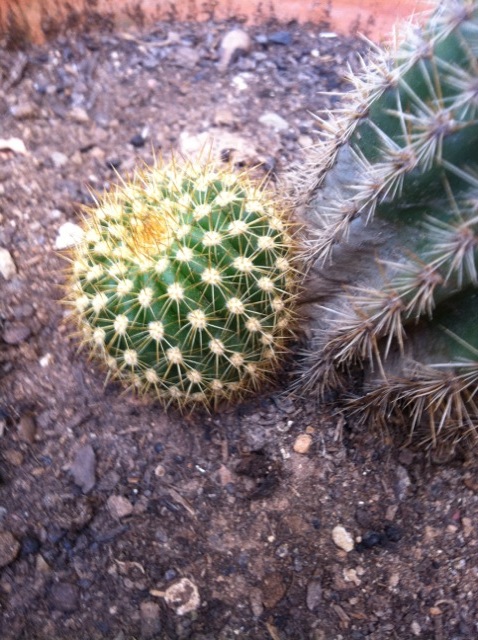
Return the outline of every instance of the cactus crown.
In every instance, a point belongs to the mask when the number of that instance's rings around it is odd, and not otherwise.
[[[106,363],[110,375],[143,392],[151,391],[165,404],[173,403],[180,407],[193,403],[209,406],[259,388],[278,369],[293,327],[293,305],[296,295],[298,275],[290,223],[285,212],[262,187],[255,186],[246,174],[237,175],[219,168],[209,161],[202,164],[173,161],[136,174],[132,180],[122,183],[101,197],[85,217],[83,242],[74,250],[69,287],[69,298],[76,311],[85,344]]]

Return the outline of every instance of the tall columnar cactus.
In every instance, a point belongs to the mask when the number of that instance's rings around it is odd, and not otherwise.
[[[322,121],[323,139],[305,165],[291,173],[296,197],[314,234],[309,245],[309,270],[306,291],[316,323],[312,348],[306,357],[301,385],[310,390],[351,389],[362,375],[362,388],[351,404],[366,421],[388,425],[398,420],[410,432],[433,444],[466,436],[478,441],[478,0],[444,0],[423,27],[408,25],[388,53],[377,49],[358,75],[351,78],[355,89],[343,96],[339,108]]]
[[[174,162],[141,173],[103,196],[85,217],[83,241],[76,248],[72,257],[69,292],[86,345],[107,364],[110,375],[143,392],[151,391],[165,404],[173,403],[180,408],[194,403],[210,406],[256,389],[280,367],[293,324],[293,307],[298,281],[294,244],[285,210],[263,189],[254,185],[245,174],[237,176],[219,169],[211,163]]]

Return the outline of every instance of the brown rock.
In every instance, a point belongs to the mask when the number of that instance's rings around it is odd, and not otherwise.
[[[19,439],[30,444],[34,443],[36,431],[36,426],[33,417],[27,415],[23,415],[17,425],[17,430]]]
[[[94,450],[91,445],[88,444],[80,447],[77,451],[72,465],[70,468],[70,472],[76,485],[80,487],[85,494],[89,492],[95,485],[95,472],[96,462]]]
[[[131,502],[126,498],[122,496],[117,495],[113,495],[108,498],[107,503],[107,507],[110,513],[114,518],[119,519],[126,517],[132,514],[133,510],[133,506]]]
[[[72,121],[79,124],[83,124],[88,123],[90,119],[86,110],[80,107],[74,107],[69,111],[69,116]]]
[[[273,572],[266,575],[262,583],[263,601],[264,606],[269,609],[275,607],[284,596],[286,592],[286,586],[282,578],[281,574],[277,572]]]
[[[6,461],[14,466],[18,467],[22,464],[24,460],[24,456],[21,452],[14,449],[9,449],[4,451],[3,456]]]
[[[141,640],[149,640],[158,636],[161,632],[162,627],[160,617],[160,607],[157,603],[150,601],[141,602],[140,608],[141,624]]]
[[[0,568],[2,568],[14,561],[18,554],[20,549],[20,544],[13,535],[12,533],[7,531],[3,532],[0,532]]]
[[[12,345],[17,345],[25,341],[31,334],[31,330],[26,325],[19,323],[8,325],[3,332],[3,339],[7,344]]]
[[[303,433],[298,436],[297,437],[294,443],[293,448],[296,453],[303,454],[307,454],[311,446],[312,442],[312,438],[310,434]]]
[[[22,120],[33,118],[37,116],[37,109],[35,105],[27,102],[14,105],[10,108],[10,112],[15,119]]]

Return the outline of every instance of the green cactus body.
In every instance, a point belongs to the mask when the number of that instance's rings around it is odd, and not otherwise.
[[[319,324],[311,352],[306,359],[303,380],[305,387],[333,388],[346,383],[347,373],[357,367],[366,371],[367,389],[353,404],[357,411],[369,407],[363,415],[388,418],[399,408],[413,414],[414,432],[423,423],[433,424],[431,442],[437,443],[437,433],[477,436],[478,414],[472,397],[478,386],[478,304],[477,299],[478,225],[478,3],[474,0],[444,0],[424,27],[408,26],[393,54],[378,53],[359,77],[351,78],[356,89],[343,97],[343,107],[323,123],[324,139],[306,166],[293,173],[296,195],[315,236],[310,244],[309,301],[316,303],[314,314]],[[461,393],[461,432],[453,405],[456,389],[449,379],[466,379],[466,394]],[[456,305],[475,320],[466,328],[454,314],[444,312]],[[429,380],[442,381],[440,401],[430,390]],[[413,394],[405,381],[413,379]],[[429,429],[423,437],[431,439]],[[465,349],[468,361],[462,362]]]
[[[236,176],[207,162],[202,167],[191,163],[171,164],[146,171],[108,193],[89,211],[84,224],[84,240],[75,250],[70,281],[70,297],[78,314],[85,342],[108,366],[110,374],[142,392],[152,391],[163,403],[181,407],[195,403],[210,406],[257,389],[279,368],[293,324],[293,306],[298,282],[294,245],[290,225],[285,214],[264,190],[253,185],[245,174]]]

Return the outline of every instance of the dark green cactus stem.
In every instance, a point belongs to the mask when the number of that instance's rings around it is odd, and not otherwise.
[[[475,443],[478,438],[478,350],[471,347],[476,341],[476,312],[478,308],[478,294],[476,290],[465,289],[438,307],[432,321],[424,318],[407,337],[405,354],[391,353],[387,362],[388,379],[386,383],[374,381],[366,385],[364,394],[348,403],[361,422],[386,432],[391,432],[390,426],[395,422],[398,414],[402,423],[407,425],[409,442],[417,441],[435,446],[439,444],[452,446],[463,437]]]
[[[356,89],[343,97],[342,107],[323,122],[323,140],[305,166],[293,172],[294,194],[310,227],[315,231],[309,250],[308,304],[318,324],[312,349],[307,357],[302,382],[306,389],[346,387],[348,374],[359,367],[365,371],[369,392],[388,400],[375,405],[374,418],[392,415],[399,408],[413,414],[415,426],[432,418],[441,423],[440,433],[473,435],[478,417],[473,399],[462,400],[468,426],[459,431],[455,413],[453,420],[429,390],[424,380],[447,372],[461,376],[457,356],[465,347],[476,371],[478,343],[478,173],[478,1],[448,0],[442,2],[424,27],[409,26],[401,36],[401,43],[392,53],[377,52],[359,76],[351,78]],[[416,398],[408,393],[406,401],[394,392],[412,369]],[[445,313],[452,303],[477,321],[464,326],[456,315]],[[437,363],[435,346],[438,334],[446,349],[439,349],[445,359]],[[372,404],[362,402],[369,417]],[[365,398],[353,401],[356,409]]]

